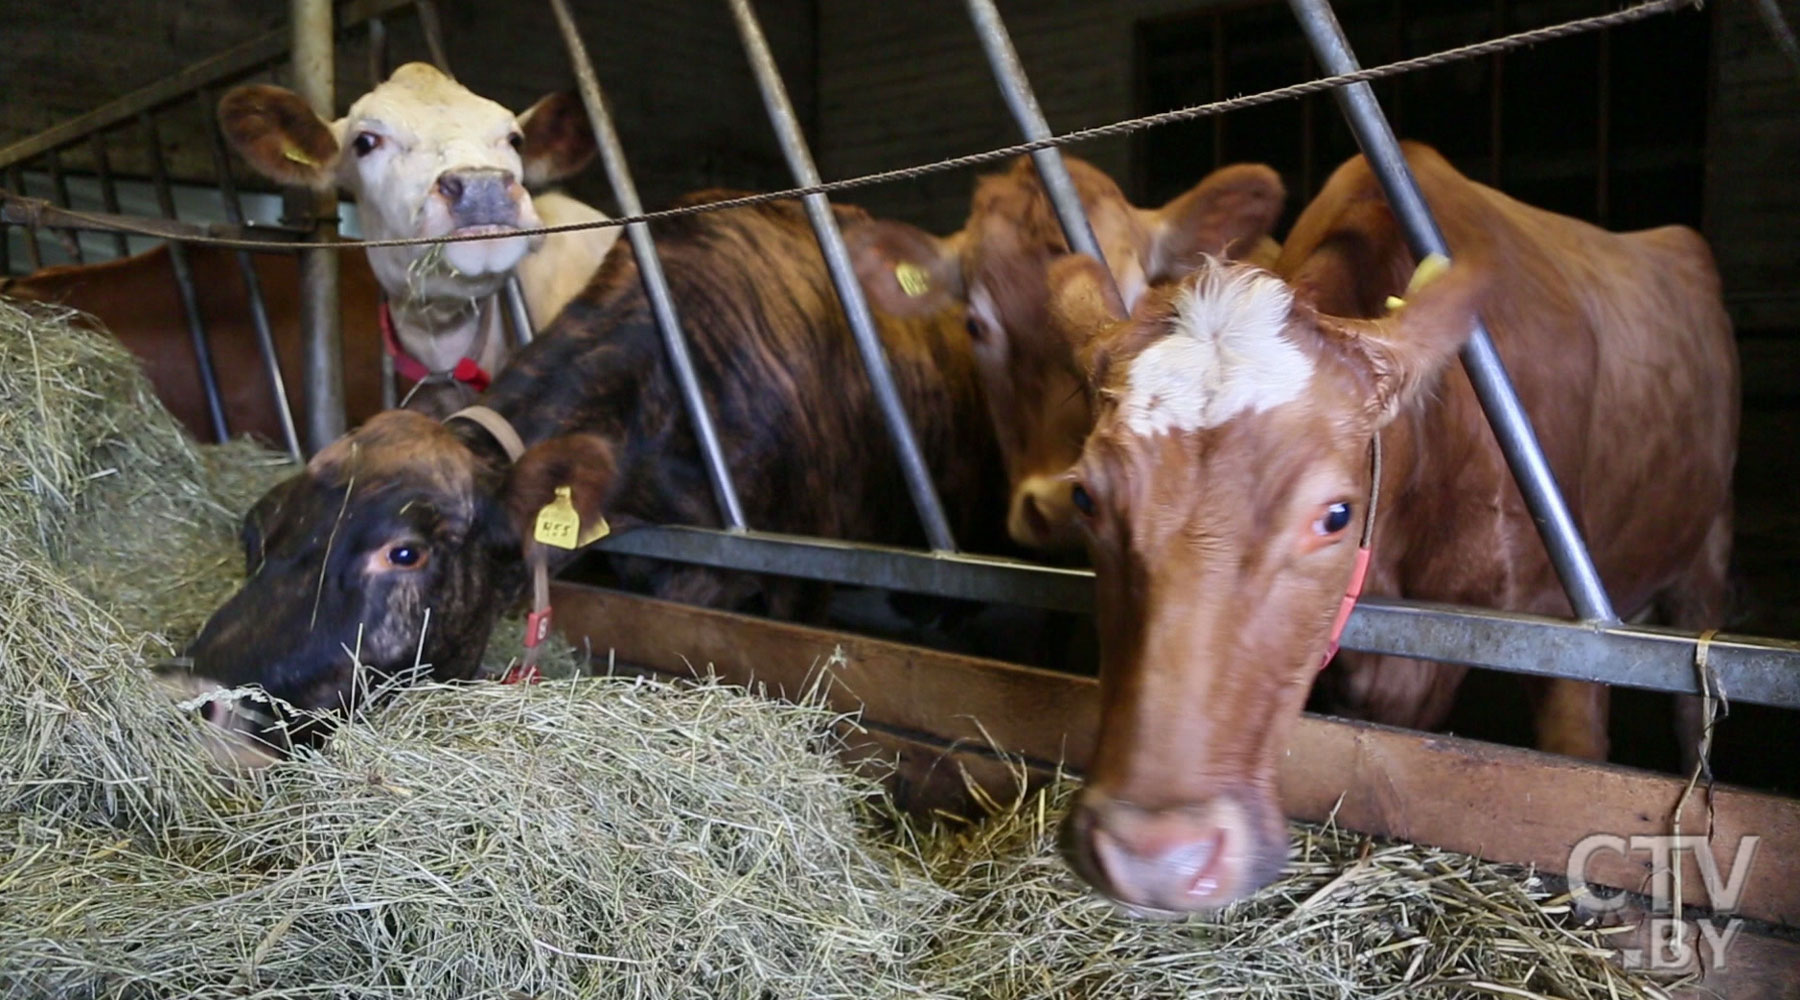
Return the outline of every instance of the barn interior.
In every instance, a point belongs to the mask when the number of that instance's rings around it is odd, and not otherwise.
[[[1762,7],[1800,23],[1794,0],[1713,3],[1523,49],[1409,72],[1373,85],[1398,137],[1431,143],[1462,172],[1524,201],[1617,231],[1680,223],[1700,230],[1715,253],[1742,365],[1730,632],[1800,642],[1800,358],[1800,191],[1787,176],[1800,157],[1800,52]],[[1016,144],[1020,134],[958,0],[873,5],[859,0],[760,0],[755,5],[820,174],[829,181]],[[0,66],[0,187],[79,211],[164,216],[139,122],[113,130],[107,141],[9,161],[8,148],[249,40],[288,28],[289,4],[275,0],[116,4],[77,2],[12,4]],[[1051,128],[1063,133],[1296,83],[1321,74],[1288,5],[1268,0],[1002,0],[1008,28]],[[646,208],[658,209],[699,188],[776,191],[794,185],[726,6],[712,0],[571,0]],[[1117,180],[1134,205],[1159,205],[1217,166],[1252,160],[1276,167],[1289,194],[1276,239],[1358,143],[1328,93],[1068,146]],[[997,604],[951,611],[896,591],[843,586],[834,597],[830,625],[849,632],[1090,677],[1098,658],[1091,617]],[[446,60],[467,87],[517,110],[574,82],[548,4],[487,5],[451,0],[437,5]],[[1333,7],[1365,67],[1617,8],[1604,0],[1338,0]],[[1794,712],[1743,703],[1719,724],[1711,764],[1720,781],[1781,795],[1800,796],[1800,730]],[[228,223],[208,124],[215,95],[159,112],[154,125],[176,217],[190,223]],[[833,197],[941,234],[961,226],[981,165],[886,181]],[[6,218],[0,272],[19,277],[52,266],[100,263],[158,245],[148,236],[33,229]],[[386,17],[377,42],[368,29],[342,30],[334,56],[338,110],[372,84],[382,68],[434,57],[419,17]],[[1616,687],[1611,718],[1614,762],[1669,773],[1679,770],[1668,695]],[[1512,674],[1472,670],[1448,731],[1515,747],[1532,746],[1528,702]],[[249,218],[275,221],[287,209],[282,190],[235,161],[230,168]],[[623,211],[603,171],[592,168],[561,185],[572,195],[615,217]],[[564,579],[617,586],[602,557],[586,557]],[[373,318],[343,336],[372,346],[380,334]],[[292,85],[289,68],[277,63],[259,78]],[[343,236],[360,235],[348,204],[341,206]]]

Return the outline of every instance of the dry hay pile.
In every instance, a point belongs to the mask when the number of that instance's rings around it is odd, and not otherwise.
[[[0,303],[0,995],[27,997],[1009,997],[1625,997],[1657,994],[1605,965],[1594,935],[1564,929],[1558,905],[1518,875],[1445,853],[1307,828],[1284,882],[1220,917],[1164,925],[1125,918],[1081,889],[1050,848],[1067,785],[1021,801],[976,826],[928,830],[891,816],[873,781],[842,768],[831,755],[838,718],[820,706],[777,703],[713,684],[675,686],[580,674],[574,650],[558,648],[547,681],[532,688],[484,684],[414,689],[337,735],[329,748],[245,778],[225,778],[199,762],[197,724],[153,688],[141,664],[168,653],[236,582],[235,517],[284,467],[251,447],[197,448],[183,438],[118,347],[68,327],[60,315]],[[505,623],[490,652],[490,667],[518,652],[519,625]]]

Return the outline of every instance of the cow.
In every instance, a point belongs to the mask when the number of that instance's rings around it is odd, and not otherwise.
[[[186,691],[255,684],[297,709],[334,712],[357,704],[351,649],[375,678],[392,678],[423,662],[441,680],[473,677],[496,616],[519,594],[531,520],[565,485],[583,526],[605,519],[614,531],[648,523],[719,525],[714,498],[629,245],[622,244],[582,293],[503,371],[479,402],[507,420],[529,449],[512,464],[491,431],[464,418],[441,422],[406,410],[386,411],[325,449],[249,511],[243,526],[249,580],[208,621],[188,651],[192,673],[178,678]],[[925,541],[860,360],[804,214],[792,200],[677,217],[655,224],[658,250],[748,523],[757,529],[901,545]],[[929,317],[877,317],[897,387],[960,543],[977,551],[999,547],[1005,486],[958,308]],[[816,606],[817,589],[695,567],[636,561],[619,566],[627,579],[666,599],[801,618]],[[851,233],[873,221],[857,208],[836,206],[839,223]],[[707,204],[729,193],[701,192],[681,204]],[[229,727],[232,713],[209,706],[208,717]]]
[[[601,212],[556,191],[533,196],[527,190],[571,176],[591,162],[597,149],[584,109],[572,92],[550,94],[521,115],[474,94],[428,63],[408,63],[352,104],[346,117],[327,123],[294,92],[265,84],[242,85],[224,94],[218,109],[222,129],[233,147],[259,173],[281,183],[325,190],[341,187],[355,197],[361,230],[368,239],[490,234],[547,225],[605,221]],[[617,228],[605,227],[534,237],[511,237],[440,244],[367,249],[368,259],[391,308],[390,347],[401,373],[420,383],[409,406],[442,417],[484,386],[508,355],[506,329],[494,295],[516,269],[534,326],[546,325],[586,283],[617,238]]]
[[[979,179],[963,229],[941,239],[901,222],[883,221],[860,234],[869,242],[864,280],[883,309],[899,314],[935,312],[952,300],[968,305],[968,329],[1012,487],[1007,527],[1015,543],[1048,554],[1066,553],[1081,546],[1062,473],[1074,461],[1092,424],[1092,413],[1071,350],[1047,323],[1043,264],[1069,249],[1064,233],[1030,158],[1020,157],[1004,172]],[[1108,175],[1082,159],[1063,158],[1104,257],[1129,309],[1152,285],[1177,279],[1209,253],[1271,264],[1280,247],[1268,236],[1283,209],[1286,194],[1277,172],[1261,164],[1233,164],[1214,171],[1189,190],[1157,209],[1135,209]]]
[[[1416,264],[1370,168],[1360,156],[1340,168],[1297,220],[1272,271],[1214,260],[1169,289],[1154,290],[1128,315],[1093,260],[1071,255],[1051,264],[1052,314],[1089,374],[1098,420],[1067,480],[1097,574],[1101,718],[1085,786],[1066,819],[1064,847],[1075,870],[1114,901],[1151,913],[1209,909],[1243,897],[1278,873],[1288,845],[1275,783],[1287,736],[1320,669],[1367,525],[1373,542],[1365,592],[1563,617],[1572,611],[1463,369],[1454,363],[1478,312],[1486,320],[1609,592],[1623,612],[1651,611],[1685,629],[1717,627],[1725,610],[1738,410],[1736,353],[1710,251],[1698,233],[1678,225],[1621,235],[1528,206],[1462,176],[1430,148],[1408,143],[1403,150],[1458,262],[1414,294],[1405,291]],[[1371,717],[1423,728],[1441,723],[1463,668],[1345,652],[1333,667],[1339,700]],[[1592,759],[1606,755],[1607,690],[1597,685],[1553,679],[1536,690],[1539,746]],[[1371,514],[1375,443],[1381,456],[1378,510]],[[1384,315],[1388,296],[1405,297],[1396,314]]]
[[[135,355],[159,399],[197,441],[215,439],[168,247],[161,245],[139,254],[95,264],[58,266],[0,281],[0,295],[67,306],[87,314]],[[234,251],[192,245],[185,250],[216,373],[228,430],[233,435],[250,434],[270,444],[283,441],[282,425],[251,321],[250,298]],[[358,330],[372,331],[382,291],[362,254],[339,253],[339,304],[342,327],[346,412],[353,426],[382,409],[380,342],[376,337],[356,335]],[[306,426],[307,407],[302,378],[301,290],[297,257],[291,253],[251,254],[297,428]]]

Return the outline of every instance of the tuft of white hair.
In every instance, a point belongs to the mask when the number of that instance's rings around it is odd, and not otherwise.
[[[1283,335],[1293,304],[1292,290],[1278,278],[1260,269],[1211,261],[1190,279],[1176,301],[1169,334],[1140,353],[1132,362],[1122,405],[1124,418],[1132,431],[1145,436],[1216,427],[1245,410],[1262,411],[1298,398],[1313,377],[1313,363],[1305,352]]]

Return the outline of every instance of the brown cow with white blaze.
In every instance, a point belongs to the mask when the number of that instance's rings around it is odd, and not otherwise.
[[[1479,308],[1514,379],[1610,593],[1625,613],[1653,610],[1683,628],[1716,627],[1724,612],[1737,415],[1737,361],[1712,259],[1700,236],[1680,226],[1619,235],[1524,205],[1461,176],[1430,149],[1408,144],[1407,157],[1460,262],[1388,317],[1382,302],[1403,290],[1415,263],[1365,161],[1341,167],[1296,224],[1274,273],[1221,261],[1148,298],[1128,320],[1092,260],[1068,256],[1052,266],[1057,314],[1090,370],[1099,403],[1099,421],[1070,477],[1097,571],[1103,717],[1086,787],[1068,819],[1066,846],[1076,870],[1114,900],[1152,912],[1208,909],[1244,897],[1279,871],[1287,843],[1276,787],[1279,760],[1314,679],[1351,570],[1371,493],[1371,441],[1379,434],[1384,467],[1367,593],[1568,616],[1570,607],[1456,356]],[[1344,652],[1338,694],[1373,717],[1424,727],[1442,722],[1462,669]],[[1597,758],[1607,751],[1605,688],[1552,680],[1539,686],[1539,744],[1553,750]]]
[[[981,177],[963,230],[940,239],[903,223],[883,221],[861,233],[868,245],[863,279],[880,307],[897,315],[928,314],[957,301],[968,306],[968,330],[1012,488],[1007,530],[1018,544],[1051,551],[1080,548],[1063,473],[1079,454],[1093,418],[1082,375],[1065,340],[1048,323],[1044,266],[1069,248],[1055,211],[1030,159],[1021,156],[1006,173]],[[1277,173],[1264,165],[1240,164],[1223,167],[1159,209],[1134,208],[1108,175],[1078,158],[1063,158],[1100,247],[1129,308],[1153,285],[1178,279],[1210,253],[1271,264],[1279,248],[1267,236],[1281,213],[1285,193]]]

